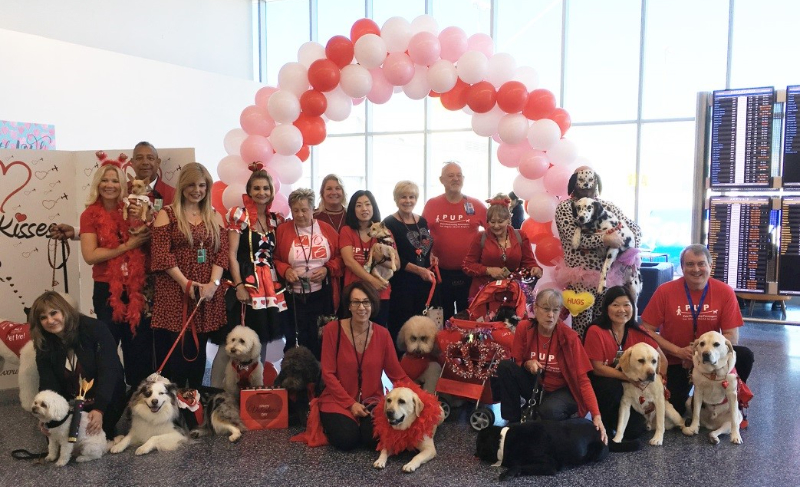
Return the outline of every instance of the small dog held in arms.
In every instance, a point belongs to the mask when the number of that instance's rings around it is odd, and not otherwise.
[[[424,316],[412,316],[399,330],[396,343],[398,351],[405,352],[400,362],[401,366],[409,377],[426,391],[434,394],[442,369],[438,359],[438,347],[436,341],[438,327],[434,321]]]
[[[120,453],[132,444],[141,446],[135,451],[136,455],[146,454],[154,450],[163,451],[174,451],[188,440],[184,429],[178,426],[179,412],[176,385],[155,372],[142,382],[130,399],[127,410],[131,417],[131,427],[129,433],[123,437],[111,447],[111,453]]]
[[[600,280],[597,290],[601,294],[605,288],[607,276],[610,268],[620,253],[635,246],[635,235],[627,225],[615,215],[607,211],[599,201],[591,198],[582,198],[572,203],[572,209],[577,225],[574,232],[571,244],[574,249],[580,248],[581,233],[605,233],[609,234],[616,233],[620,235],[623,243],[619,248],[607,247],[605,253],[605,259],[601,271]],[[636,295],[642,289],[635,289]]]
[[[69,441],[69,431],[73,412],[68,401],[61,395],[53,391],[46,390],[38,393],[34,398],[31,408],[32,414],[43,423],[49,434],[48,454],[44,461],[55,462],[56,466],[63,467],[68,463],[76,448],[79,453],[76,459],[77,462],[85,462],[101,458],[109,449],[109,444],[102,430],[92,435],[87,435],[88,413],[82,411],[77,440],[75,443]]]
[[[286,389],[289,397],[289,425],[306,425],[309,408],[309,403],[312,395],[318,396],[322,389],[321,384],[322,380],[320,364],[309,349],[303,346],[295,346],[286,351],[281,363],[281,370],[275,380],[274,386]]]
[[[400,267],[400,262],[399,255],[395,249],[393,236],[386,226],[381,222],[376,222],[371,224],[367,232],[368,236],[377,240],[370,250],[368,259],[364,266],[371,274],[385,282],[389,281],[393,275]]]
[[[149,177],[143,180],[135,178],[128,174],[131,190],[124,203],[123,210],[123,219],[128,220],[128,210],[131,205],[137,205],[141,207],[141,216],[135,221],[131,221],[129,232],[133,234],[137,234],[143,231],[145,227],[145,223],[150,220],[151,209],[150,208],[150,201],[147,192],[150,181]]]
[[[389,456],[408,450],[419,450],[417,454],[401,468],[405,472],[413,472],[423,464],[434,458],[437,454],[433,439],[438,426],[444,419],[444,414],[436,396],[423,391],[418,394],[408,387],[395,387],[376,407],[373,413],[374,434],[379,441],[378,446],[380,453],[379,457],[373,464],[374,468],[384,469]]]
[[[251,387],[264,387],[264,367],[260,360],[261,343],[257,334],[254,330],[243,325],[237,325],[227,335],[224,349],[229,359],[224,373],[223,388],[226,392],[235,398],[239,397],[241,389]]]
[[[657,350],[647,343],[640,342],[626,350],[620,359],[618,368],[632,381],[622,381],[623,394],[620,404],[616,434],[612,441],[619,443],[623,440],[623,436],[629,420],[631,408],[646,417],[648,430],[655,429],[655,433],[649,445],[662,446],[665,429],[683,426],[683,420],[681,416],[665,397],[665,388],[661,377],[658,373],[658,367],[660,358]]]
[[[715,445],[720,442],[719,435],[730,434],[730,441],[735,444],[741,444],[740,426],[742,415],[738,407],[738,377],[735,373],[736,353],[731,342],[723,335],[713,330],[702,335],[692,343],[694,368],[691,375],[695,395],[686,402],[691,401],[692,419],[691,424],[681,429],[686,436],[696,435],[699,431],[699,426],[709,429],[709,441]]]

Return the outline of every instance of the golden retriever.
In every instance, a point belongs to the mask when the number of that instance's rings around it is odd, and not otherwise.
[[[694,396],[691,400],[692,406],[692,423],[682,429],[684,435],[691,436],[698,434],[700,425],[710,430],[709,441],[713,444],[719,444],[719,435],[730,434],[731,443],[741,444],[740,425],[742,416],[738,408],[737,389],[737,376],[731,372],[735,367],[736,355],[731,342],[720,333],[713,331],[704,334],[692,342],[694,367],[692,371],[692,381],[694,385]]]
[[[647,343],[641,342],[625,350],[620,360],[618,367],[631,382],[622,382],[623,394],[620,404],[616,436],[611,440],[617,443],[621,442],[629,420],[631,407],[647,419],[648,430],[655,429],[655,433],[649,443],[655,446],[662,446],[665,429],[682,426],[682,417],[665,398],[665,392],[663,383],[658,371],[660,357],[658,351]]]

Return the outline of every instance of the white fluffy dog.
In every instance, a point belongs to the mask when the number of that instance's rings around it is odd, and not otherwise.
[[[123,437],[111,447],[111,453],[120,453],[132,444],[141,446],[135,451],[136,455],[146,454],[154,450],[163,451],[173,451],[187,441],[186,434],[175,424],[179,417],[179,411],[177,401],[177,386],[173,383],[159,375],[154,373],[144,380],[131,398],[128,406],[131,416],[131,428],[128,434]]]
[[[743,416],[739,410],[737,397],[738,379],[732,372],[736,362],[736,355],[731,342],[718,332],[712,331],[703,334],[692,343],[694,367],[692,371],[692,381],[694,385],[694,395],[692,399],[692,423],[682,430],[685,435],[692,436],[698,434],[700,425],[710,430],[709,441],[713,444],[719,444],[719,435],[730,434],[732,444],[741,444],[740,425]]]
[[[665,429],[683,425],[682,417],[666,399],[662,377],[657,373],[660,358],[657,350],[647,343],[640,342],[626,350],[620,359],[618,368],[630,379],[639,385],[629,382],[622,382],[623,394],[620,404],[617,431],[613,441],[617,443],[622,442],[624,433],[630,416],[631,407],[646,418],[649,431],[655,429],[655,434],[650,441],[651,445],[658,446],[662,445]]]
[[[49,389],[38,393],[32,402],[31,411],[34,416],[42,422],[49,432],[48,456],[44,459],[51,462],[56,461],[56,466],[63,467],[68,463],[76,446],[79,453],[76,462],[83,462],[98,459],[109,450],[109,444],[102,430],[92,436],[85,433],[88,422],[88,413],[82,411],[78,435],[78,440],[75,444],[68,441],[69,431],[73,413],[67,400],[59,394]]]
[[[263,376],[264,370],[263,365],[260,361],[261,343],[256,332],[250,328],[239,324],[228,333],[224,349],[229,360],[224,372],[223,389],[238,401],[241,388],[252,387],[263,387]]]
[[[421,385],[426,392],[434,393],[442,370],[441,366],[436,359],[437,354],[436,337],[438,330],[436,323],[432,320],[424,316],[412,316],[399,330],[396,343],[398,350],[405,353],[401,361],[401,365],[412,380]]]

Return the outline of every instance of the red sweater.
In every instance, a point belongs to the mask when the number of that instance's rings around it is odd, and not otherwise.
[[[505,267],[511,271],[521,268],[528,269],[538,267],[528,237],[520,232],[521,244],[516,238],[513,227],[508,226],[508,236],[509,246],[506,250],[506,260],[502,261],[502,251],[494,235],[489,232],[480,232],[472,240],[469,251],[463,261],[462,268],[467,275],[473,277],[469,293],[470,298],[474,297],[482,286],[494,279],[485,274],[488,267]],[[487,235],[482,246],[481,243],[483,234]]]
[[[439,259],[439,268],[449,270],[461,270],[463,260],[469,250],[470,244],[473,238],[478,232],[480,226],[486,227],[486,206],[477,199],[465,196],[458,203],[450,203],[444,194],[426,201],[422,216],[427,220],[430,233],[433,237],[434,253]]]
[[[587,373],[594,369],[581,343],[579,335],[573,330],[563,323],[558,322],[554,331],[553,338],[557,340],[554,344],[559,348],[555,352],[561,360],[561,372],[565,381],[577,403],[579,416],[584,417],[588,411],[594,417],[600,414],[596,398]],[[533,354],[536,341],[537,325],[535,321],[525,320],[517,325],[511,356],[520,367]]]

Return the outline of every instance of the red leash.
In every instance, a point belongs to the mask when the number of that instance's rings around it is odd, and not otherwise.
[[[180,332],[176,340],[167,354],[160,366],[156,372],[160,375],[169,358],[174,351],[179,342],[181,342],[190,323],[199,309],[201,304],[205,300],[201,295],[194,309],[186,320],[186,314],[188,310],[188,297],[193,283],[190,279],[187,283],[186,291],[186,295],[184,298],[183,311],[184,323]],[[192,327],[193,335],[198,354],[195,358],[187,361],[195,361],[199,355],[199,339],[196,332],[196,328]]]

